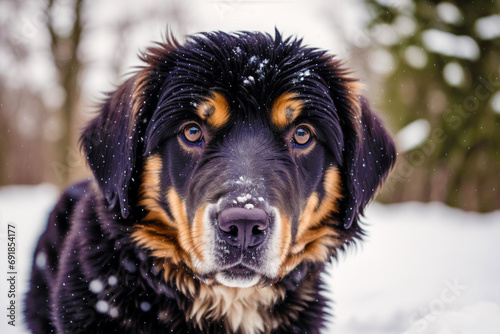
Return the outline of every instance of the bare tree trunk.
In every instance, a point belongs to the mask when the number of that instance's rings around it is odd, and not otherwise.
[[[57,32],[54,25],[54,21],[50,13],[55,4],[55,0],[49,0],[47,10],[49,14],[48,27],[51,38],[51,48],[55,65],[59,73],[59,81],[65,93],[65,97],[59,112],[61,117],[62,129],[61,137],[57,143],[58,158],[51,164],[59,182],[63,186],[68,183],[71,169],[68,163],[70,153],[75,151],[75,145],[72,134],[73,120],[80,98],[78,77],[82,66],[78,56],[78,49],[81,39],[83,25],[81,19],[81,13],[83,0],[76,0],[74,6],[74,15],[75,19],[69,36],[64,36]]]

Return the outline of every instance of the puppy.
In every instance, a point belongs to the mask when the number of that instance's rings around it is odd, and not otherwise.
[[[26,318],[32,333],[319,333],[327,314],[320,276],[326,264],[348,245],[361,237],[360,217],[394,164],[396,154],[393,142],[365,99],[359,95],[359,86],[340,62],[321,50],[304,46],[302,40],[253,32],[224,33],[213,32],[191,36],[182,45],[172,38],[149,49],[141,57],[145,65],[107,97],[97,115],[83,131],[81,142],[94,178],[68,188],[57,204],[36,249],[29,293],[26,302]]]

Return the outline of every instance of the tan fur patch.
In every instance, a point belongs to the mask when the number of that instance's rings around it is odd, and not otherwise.
[[[341,189],[341,181],[339,172],[336,167],[331,167],[326,171],[323,186],[325,190],[325,194],[320,203],[318,194],[315,192],[311,195],[305,207],[300,214],[296,240],[282,266],[280,276],[284,276],[292,270],[305,259],[315,262],[323,262],[327,261],[332,247],[339,247],[342,243],[338,234],[328,220],[328,216],[333,212],[338,212],[338,200],[342,198]]]
[[[323,186],[325,193],[320,204],[318,195],[315,191],[310,197],[306,205],[299,218],[298,235],[303,235],[305,232],[320,226],[323,221],[327,218],[330,213],[334,212],[338,212],[337,201],[343,197],[341,191],[341,180],[339,171],[336,167],[332,167],[327,169],[324,176]]]
[[[152,221],[160,221],[173,228],[176,227],[172,220],[158,203],[161,201],[160,186],[160,178],[162,171],[162,161],[159,155],[151,155],[146,161],[144,165],[144,170],[142,176],[142,185],[140,191],[141,201],[138,203],[143,206],[148,210],[148,214],[146,215],[145,220]]]
[[[164,277],[165,281],[170,283],[176,287],[183,295],[188,296],[195,296],[199,288],[200,282],[194,279],[192,274],[189,274],[183,266],[179,266],[173,265],[166,259],[160,259],[154,264],[159,268],[164,268]]]
[[[303,102],[297,99],[297,93],[284,93],[274,101],[271,111],[271,121],[277,128],[281,129],[292,123],[300,114],[302,110],[303,106]]]
[[[145,217],[143,223],[139,223],[135,225],[135,231],[131,234],[132,238],[138,245],[151,250],[153,256],[162,259],[168,259],[170,263],[177,265],[183,263],[192,268],[192,262],[193,258],[201,258],[201,251],[193,245],[198,245],[201,243],[194,241],[193,230],[189,227],[185,202],[177,193],[174,188],[170,188],[167,192],[166,197],[170,210],[171,214],[168,214],[159,203],[166,201],[162,197],[160,190],[160,177],[162,170],[162,163],[161,158],[157,155],[153,155],[148,158],[144,165],[144,171],[142,175],[142,184],[140,192],[141,198],[139,204],[145,207],[148,212]],[[204,231],[199,231],[199,226],[195,236],[199,236]],[[203,212],[204,208],[200,208],[198,211]],[[195,222],[195,226],[201,225]]]
[[[220,93],[216,92],[212,92],[211,96],[206,100],[199,104],[197,108],[197,113],[200,118],[205,121],[214,128],[220,128],[226,124],[229,119],[230,115],[229,105],[225,97]]]

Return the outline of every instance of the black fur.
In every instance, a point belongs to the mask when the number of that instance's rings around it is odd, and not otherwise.
[[[26,301],[26,318],[32,333],[224,333],[229,331],[228,319],[205,319],[202,324],[195,324],[185,314],[196,296],[187,295],[175,284],[165,279],[165,269],[186,272],[197,289],[214,278],[209,274],[204,275],[182,262],[160,267],[150,248],[139,246],[131,235],[145,226],[162,230],[162,223],[148,219],[149,206],[141,201],[150,189],[145,187],[145,165],[149,157],[156,156],[162,161],[156,203],[167,216],[175,220],[174,210],[165,198],[171,188],[185,201],[187,218],[191,221],[202,205],[237,196],[244,190],[256,194],[263,194],[263,201],[276,207],[290,219],[292,242],[297,242],[298,221],[311,194],[317,193],[322,201],[332,189],[324,189],[326,171],[334,167],[339,170],[341,195],[320,224],[333,230],[326,240],[342,240],[342,244],[328,250],[330,258],[335,257],[338,250],[361,237],[360,216],[393,165],[395,158],[394,144],[364,98],[354,95],[350,90],[356,85],[339,62],[326,55],[324,51],[303,46],[300,40],[247,32],[232,34],[216,32],[192,36],[183,46],[173,41],[152,48],[142,57],[147,65],[108,96],[96,117],[83,132],[81,141],[95,179],[70,187],[57,203],[36,249],[30,288]],[[270,283],[285,294],[265,314],[265,333],[319,333],[327,312],[320,277],[326,260],[312,252],[314,258],[301,261],[294,269],[279,277],[263,277],[260,283],[264,286]],[[196,107],[215,92],[220,93],[227,101],[230,112],[229,119],[216,129],[204,124],[196,113]],[[268,118],[275,100],[287,92],[294,93],[304,103],[300,115],[289,125],[280,129]],[[314,129],[314,144],[308,153],[289,139],[296,125],[303,123]],[[206,140],[195,144],[182,142],[182,126],[190,122],[201,123]],[[257,266],[266,249],[247,251],[258,260],[245,259],[240,248],[229,246],[231,253],[224,261],[247,261],[248,266]],[[239,175],[263,181],[250,188],[235,184]],[[220,205],[226,208],[238,205],[225,200]],[[176,238],[165,234],[163,238]]]

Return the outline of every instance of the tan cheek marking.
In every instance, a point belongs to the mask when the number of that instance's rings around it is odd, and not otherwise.
[[[325,173],[323,184],[325,194],[320,204],[319,201],[318,194],[314,193],[311,195],[306,205],[305,209],[301,214],[299,218],[298,235],[302,235],[307,231],[319,226],[328,216],[331,212],[338,212],[338,200],[342,198],[340,173],[336,167],[330,167]]]
[[[153,221],[159,221],[175,229],[175,225],[172,220],[158,203],[161,199],[160,188],[160,178],[162,171],[162,161],[160,155],[151,155],[146,161],[144,165],[144,171],[142,174],[142,183],[140,191],[141,201],[140,199],[139,204],[145,207],[148,211],[148,213],[144,220]]]
[[[182,256],[178,253],[175,241],[175,233],[170,233],[173,231],[156,226],[145,225],[139,228],[136,224],[136,231],[133,232],[131,236],[134,241],[138,245],[151,250],[151,255],[158,258],[167,258],[174,263],[178,263],[182,260]]]
[[[342,197],[340,184],[341,184],[339,171],[335,166],[326,171],[324,179],[325,196],[320,203],[319,201],[318,194],[313,192],[299,218],[299,224],[297,234],[297,241],[291,248],[286,259],[281,267],[281,276],[284,276],[304,260],[310,260],[316,262],[323,262],[328,260],[332,248],[341,246],[342,242],[339,238],[339,234],[331,224],[324,225],[331,212],[338,212],[338,200]]]
[[[140,246],[150,249],[153,256],[160,258],[169,258],[176,262],[180,261],[181,257],[177,252],[176,241],[178,232],[173,221],[158,203],[161,199],[160,186],[160,177],[162,170],[162,161],[160,155],[152,155],[146,161],[144,165],[144,171],[141,176],[142,180],[139,204],[145,207],[148,211],[143,223],[135,225],[135,230],[131,235],[132,239]]]
[[[296,99],[297,95],[296,93],[284,93],[274,101],[271,111],[271,120],[274,125],[278,128],[283,128],[292,123],[300,114],[302,110],[303,106],[303,102]]]
[[[197,109],[197,113],[200,118],[205,121],[214,128],[220,128],[225,125],[228,121],[230,117],[229,105],[225,97],[220,93],[216,92],[212,92],[211,96],[200,104]]]
[[[167,200],[175,222],[179,232],[177,241],[185,253],[189,253],[192,249],[193,238],[192,235],[192,231],[188,223],[187,212],[185,203],[177,193],[174,188],[171,187],[167,193]]]
[[[192,268],[192,263],[191,259],[188,255],[193,249],[193,240],[188,222],[185,204],[173,188],[169,188],[166,198],[172,213],[171,217],[158,203],[161,201],[162,195],[160,189],[160,178],[162,170],[162,161],[160,155],[153,155],[148,158],[144,165],[144,171],[142,175],[142,183],[140,193],[141,199],[139,204],[145,207],[148,211],[143,222],[135,225],[135,230],[131,235],[132,238],[138,245],[151,250],[151,255],[160,259],[168,259],[169,263],[174,264],[184,263]],[[194,254],[198,257],[202,254]]]

